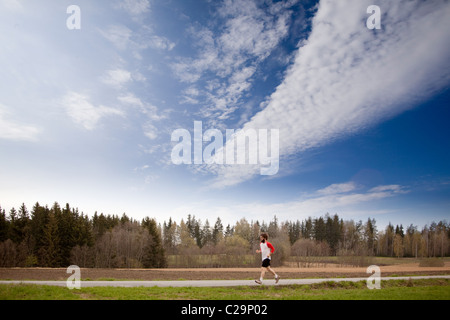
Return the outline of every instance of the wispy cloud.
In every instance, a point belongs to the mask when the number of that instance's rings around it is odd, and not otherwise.
[[[105,29],[106,30],[99,29],[100,34],[108,40],[117,48],[121,50],[124,50],[129,46],[132,33],[132,30],[122,25],[110,25],[110,26]]]
[[[280,155],[284,157],[300,153],[306,150],[328,144],[336,140],[358,132],[409,109],[450,83],[450,35],[448,31],[450,27],[450,4],[446,1],[395,1],[377,1],[383,12],[381,30],[369,30],[364,23],[369,16],[366,11],[371,2],[363,0],[340,1],[322,0],[313,21],[311,34],[299,49],[294,62],[287,72],[283,81],[266,101],[264,110],[255,115],[243,128],[280,128]],[[228,170],[237,170],[223,167],[217,179],[228,185],[246,181],[258,173],[254,170],[242,171],[242,176],[231,175],[233,181],[225,181],[230,175]]]
[[[147,0],[120,0],[117,5],[118,9],[123,9],[128,13],[133,16],[137,16],[146,13],[150,11],[150,2]]]
[[[375,201],[379,202],[380,200],[398,196],[409,192],[406,187],[398,185],[383,185],[367,190],[360,189],[355,190],[348,187],[354,185],[352,181],[347,183],[331,185],[327,187],[312,193],[303,195],[300,199],[283,203],[277,203],[268,205],[258,204],[252,211],[257,211],[264,212],[268,217],[279,213],[288,217],[294,217],[300,215],[305,216],[319,216],[327,213],[332,213],[339,212],[340,215],[345,215],[349,212],[354,213],[356,207]],[[245,205],[246,207],[254,206],[255,204]],[[388,208],[381,212],[389,212]],[[360,214],[364,214],[364,210],[361,210]],[[367,210],[373,212],[372,208]],[[324,194],[324,189],[327,192]]]
[[[348,188],[343,186],[353,186],[354,182],[345,182],[347,183],[336,184],[328,186],[322,189],[309,192],[296,199],[290,201],[265,203],[264,201],[250,201],[241,203],[231,204],[227,206],[216,205],[212,203],[202,204],[193,203],[174,209],[173,212],[179,213],[181,218],[187,212],[195,212],[197,217],[208,218],[211,212],[220,213],[221,218],[227,220],[238,217],[246,217],[247,220],[261,221],[262,217],[269,219],[275,215],[282,221],[292,220],[292,221],[305,219],[309,217],[317,217],[325,215],[327,213],[333,214],[338,213],[340,217],[359,217],[395,213],[397,209],[381,204],[381,200],[392,198],[399,197],[409,192],[407,187],[399,185],[382,185],[369,189],[361,186],[353,190],[343,191]],[[322,194],[323,190],[327,190],[327,194]]]
[[[116,88],[120,88],[132,80],[131,74],[129,71],[122,69],[116,69],[112,70],[108,70],[104,76],[102,78],[102,82],[103,82]]]
[[[354,182],[347,182],[349,183],[333,184],[323,189],[318,190],[317,193],[322,195],[339,194],[344,193],[355,190],[356,186]]]
[[[150,35],[147,40],[148,46],[155,49],[166,50],[170,51],[175,47],[175,43],[164,37],[156,35]]]
[[[67,113],[74,122],[82,126],[87,130],[93,130],[96,126],[100,119],[106,116],[113,115],[124,116],[123,112],[117,109],[112,108],[101,105],[99,106],[95,106],[89,101],[89,97],[85,95],[75,92],[69,92],[62,98],[62,105],[65,109]]]
[[[116,98],[125,106],[136,108],[141,115],[143,121],[142,128],[144,136],[145,136],[151,140],[155,140],[157,138],[160,131],[156,126],[156,122],[159,122],[168,118],[171,111],[170,109],[159,111],[157,107],[152,104],[143,101],[132,93],[128,92]]]
[[[297,1],[284,2],[283,5],[277,4],[268,4],[268,8],[262,9],[255,1],[249,0],[233,1],[226,1],[219,7],[217,17],[223,25],[218,33],[212,28],[204,26],[192,26],[189,31],[198,49],[198,55],[194,58],[181,58],[176,62],[172,64],[172,69],[180,81],[192,84],[202,80],[207,81],[200,93],[202,100],[198,94],[196,99],[184,97],[183,102],[200,103],[205,105],[201,110],[200,115],[207,119],[220,122],[229,118],[241,103],[240,99],[252,87],[252,79],[260,63],[265,60],[288,33],[288,29],[291,13],[288,9]]]
[[[12,119],[12,114],[7,106],[0,104],[0,139],[12,140],[19,141],[37,141],[38,136],[41,132],[41,129],[35,126],[20,123]]]
[[[114,45],[118,49],[122,51],[129,50],[134,58],[142,59],[141,52],[146,49],[149,48],[165,51],[170,51],[175,47],[175,43],[163,36],[155,34],[152,28],[142,23],[140,23],[132,29],[122,24],[115,24],[98,30],[100,34]]]

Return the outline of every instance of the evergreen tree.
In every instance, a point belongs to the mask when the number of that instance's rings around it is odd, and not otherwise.
[[[323,217],[320,217],[314,220],[314,236],[315,240],[319,241],[323,241],[326,240],[326,230],[325,223]]]
[[[234,232],[234,228],[230,226],[230,224],[227,225],[224,235],[226,239],[227,238],[233,236]]]
[[[23,202],[18,211],[17,218],[15,223],[16,233],[16,239],[17,243],[21,243],[23,241],[28,237],[29,231],[29,225],[30,219],[28,214],[28,210]]]
[[[16,209],[12,207],[9,213],[9,227],[10,225],[8,232],[8,239],[12,240],[16,244],[20,243],[21,239],[21,237],[19,227],[20,223],[18,221],[18,215]]]
[[[215,246],[216,245],[223,239],[223,226],[220,217],[218,217],[214,226],[212,234],[212,242]]]
[[[295,221],[297,222],[293,222],[289,221],[288,224],[288,230],[289,240],[292,246],[299,238],[300,240],[301,232],[301,224],[299,220]]]
[[[162,245],[162,241],[160,233],[158,230],[157,224],[155,220],[147,217],[142,220],[142,226],[148,230],[151,239],[149,244],[146,246],[145,253],[143,257],[143,263],[144,267],[149,268],[163,268],[167,266],[167,261],[165,255],[164,249]]]
[[[176,233],[177,224],[170,218],[169,219],[168,223],[164,222],[163,227],[163,244],[166,251],[170,254],[174,254],[175,252],[175,248],[177,240]]]
[[[31,233],[34,240],[34,248],[31,249],[36,256],[42,247],[43,248],[46,244],[44,233],[46,225],[48,224],[49,218],[49,211],[48,207],[44,207],[40,206],[38,202],[33,206],[31,213],[31,224],[30,222],[31,229]]]
[[[369,217],[364,227],[364,237],[367,244],[368,254],[373,256],[375,248],[375,243],[377,235],[376,223],[375,219],[371,219]]]
[[[279,230],[278,219],[275,214],[273,219],[269,224],[267,231],[269,235],[269,237],[274,238],[276,238],[278,235]]]
[[[202,234],[202,247],[205,246],[212,244],[212,232],[208,219],[206,219],[204,226],[203,226],[201,234]]]
[[[44,230],[44,246],[40,247],[40,252],[38,252],[39,257],[39,261],[42,266],[51,267],[61,267],[61,252],[57,218],[54,212],[50,212],[48,222]]]
[[[0,207],[0,243],[7,240],[8,239],[8,235],[9,225],[8,221],[6,217],[5,210]]]
[[[302,221],[302,234],[303,238],[312,240],[314,237],[314,229],[313,222],[311,217],[307,217],[309,218],[303,223]]]
[[[194,238],[198,247],[201,248],[202,248],[203,244],[203,236],[201,228],[201,221],[199,220],[194,220]]]
[[[326,219],[325,231],[326,229],[326,240],[331,250],[331,255],[336,255],[339,243],[341,239],[342,233],[341,223],[337,214],[335,214],[332,219],[329,215],[327,215]]]

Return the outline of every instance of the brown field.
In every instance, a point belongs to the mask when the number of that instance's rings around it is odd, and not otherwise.
[[[81,268],[81,280],[142,280],[146,281],[155,280],[225,280],[253,279],[259,276],[260,268],[205,268],[183,269],[103,269]],[[331,265],[324,267],[314,267],[304,268],[282,267],[274,268],[281,277],[285,279],[318,278],[355,277],[367,277],[366,268],[354,267],[339,267]],[[0,280],[65,280],[70,276],[64,268],[0,268]],[[381,276],[437,275],[444,275],[450,274],[450,262],[445,262],[444,267],[419,267],[419,263],[411,263],[381,266]],[[267,278],[272,277],[268,273]]]

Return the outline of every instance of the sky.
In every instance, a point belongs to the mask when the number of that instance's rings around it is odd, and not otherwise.
[[[450,59],[450,5],[449,1],[325,0],[222,0],[123,0],[101,1],[75,0],[0,0],[0,206],[7,211],[24,203],[30,210],[35,203],[51,206],[55,201],[63,205],[67,203],[91,217],[95,212],[130,216],[138,220],[148,216],[162,223],[170,218],[178,222],[190,214],[213,225],[219,216],[224,224],[233,224],[242,218],[252,221],[293,221],[335,213],[345,220],[376,219],[379,230],[389,223],[422,226],[450,218]],[[242,162],[238,162],[239,148],[247,152]],[[239,144],[238,137],[248,138],[248,144]]]

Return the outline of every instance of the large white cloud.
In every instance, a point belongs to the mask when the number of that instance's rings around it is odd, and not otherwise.
[[[363,0],[352,0],[344,1],[322,0],[313,21],[311,35],[299,48],[294,62],[287,72],[284,79],[265,103],[265,108],[254,116],[243,128],[275,128],[280,130],[280,155],[285,157],[295,155],[301,156],[302,151],[328,144],[336,140],[365,129],[415,106],[426,98],[447,86],[450,81],[450,33],[450,5],[448,1],[376,1],[382,12],[380,30],[368,30],[366,22],[370,15],[366,11],[373,1]],[[260,172],[255,166],[218,167],[218,178],[213,182],[215,186],[228,186],[250,179]]]

